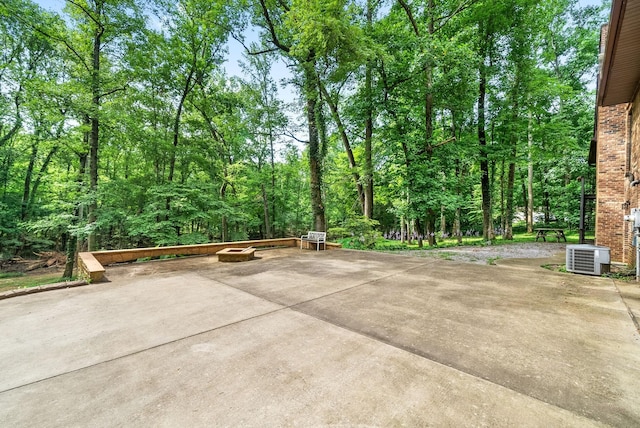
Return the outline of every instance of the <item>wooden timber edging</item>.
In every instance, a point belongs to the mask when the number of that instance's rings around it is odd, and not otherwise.
[[[104,279],[105,266],[116,263],[121,263],[135,261],[139,259],[163,256],[208,255],[214,255],[219,251],[227,248],[266,247],[275,247],[279,246],[296,247],[300,246],[300,238],[281,238],[277,239],[242,241],[189,245],[130,249],[83,252],[78,254],[78,260],[79,276],[91,282],[98,282]],[[335,243],[327,243],[327,249],[335,249],[342,248],[341,244]]]
[[[0,292],[0,300],[15,297],[23,296],[36,293],[54,290],[66,289],[69,288],[82,286],[88,284],[88,280],[77,280],[75,281],[69,281],[61,282],[50,284],[43,285],[35,287],[15,289],[3,292]]]

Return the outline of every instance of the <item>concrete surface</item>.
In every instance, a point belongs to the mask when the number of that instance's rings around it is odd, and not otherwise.
[[[112,267],[106,271],[111,282],[0,300],[0,427],[195,426],[640,426],[640,340],[624,300],[614,280],[553,272],[539,267],[543,260],[500,260],[497,267],[348,250],[319,252],[295,249],[256,251],[257,260],[234,264],[219,263],[213,256]]]

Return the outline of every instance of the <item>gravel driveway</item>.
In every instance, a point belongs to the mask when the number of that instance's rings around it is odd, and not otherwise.
[[[565,243],[534,242],[529,243],[520,243],[485,246],[465,246],[436,249],[393,251],[394,254],[399,254],[416,257],[435,258],[447,260],[480,264],[490,264],[496,260],[512,258],[547,258],[564,252],[566,247]]]

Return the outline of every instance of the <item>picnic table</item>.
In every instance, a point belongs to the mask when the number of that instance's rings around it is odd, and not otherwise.
[[[564,239],[564,242],[567,242],[566,236],[565,236],[563,228],[536,228],[536,237],[535,241],[537,242],[539,238],[542,238],[545,243],[546,239],[548,233],[555,233],[555,237],[557,240],[557,242],[560,242],[560,239]]]

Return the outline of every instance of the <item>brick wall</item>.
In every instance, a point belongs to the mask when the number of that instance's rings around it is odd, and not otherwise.
[[[633,180],[640,180],[640,93],[638,93],[630,107],[629,113],[627,116],[627,122],[628,131],[627,138],[630,142],[631,157],[630,158],[630,170],[633,175]],[[631,246],[631,238],[633,234],[632,224],[626,221],[626,234],[628,241],[624,248],[626,259],[628,263],[635,263],[635,248]],[[627,185],[626,200],[628,200],[630,208],[640,208],[640,185],[633,186]]]
[[[627,104],[605,107],[598,107],[597,140],[597,150],[596,159],[597,171],[596,184],[597,188],[596,197],[596,244],[610,247],[612,261],[629,263],[629,254],[627,241],[629,234],[623,217],[629,210],[622,207],[627,200],[628,182],[625,176],[627,172],[627,141],[628,137],[627,118]]]

